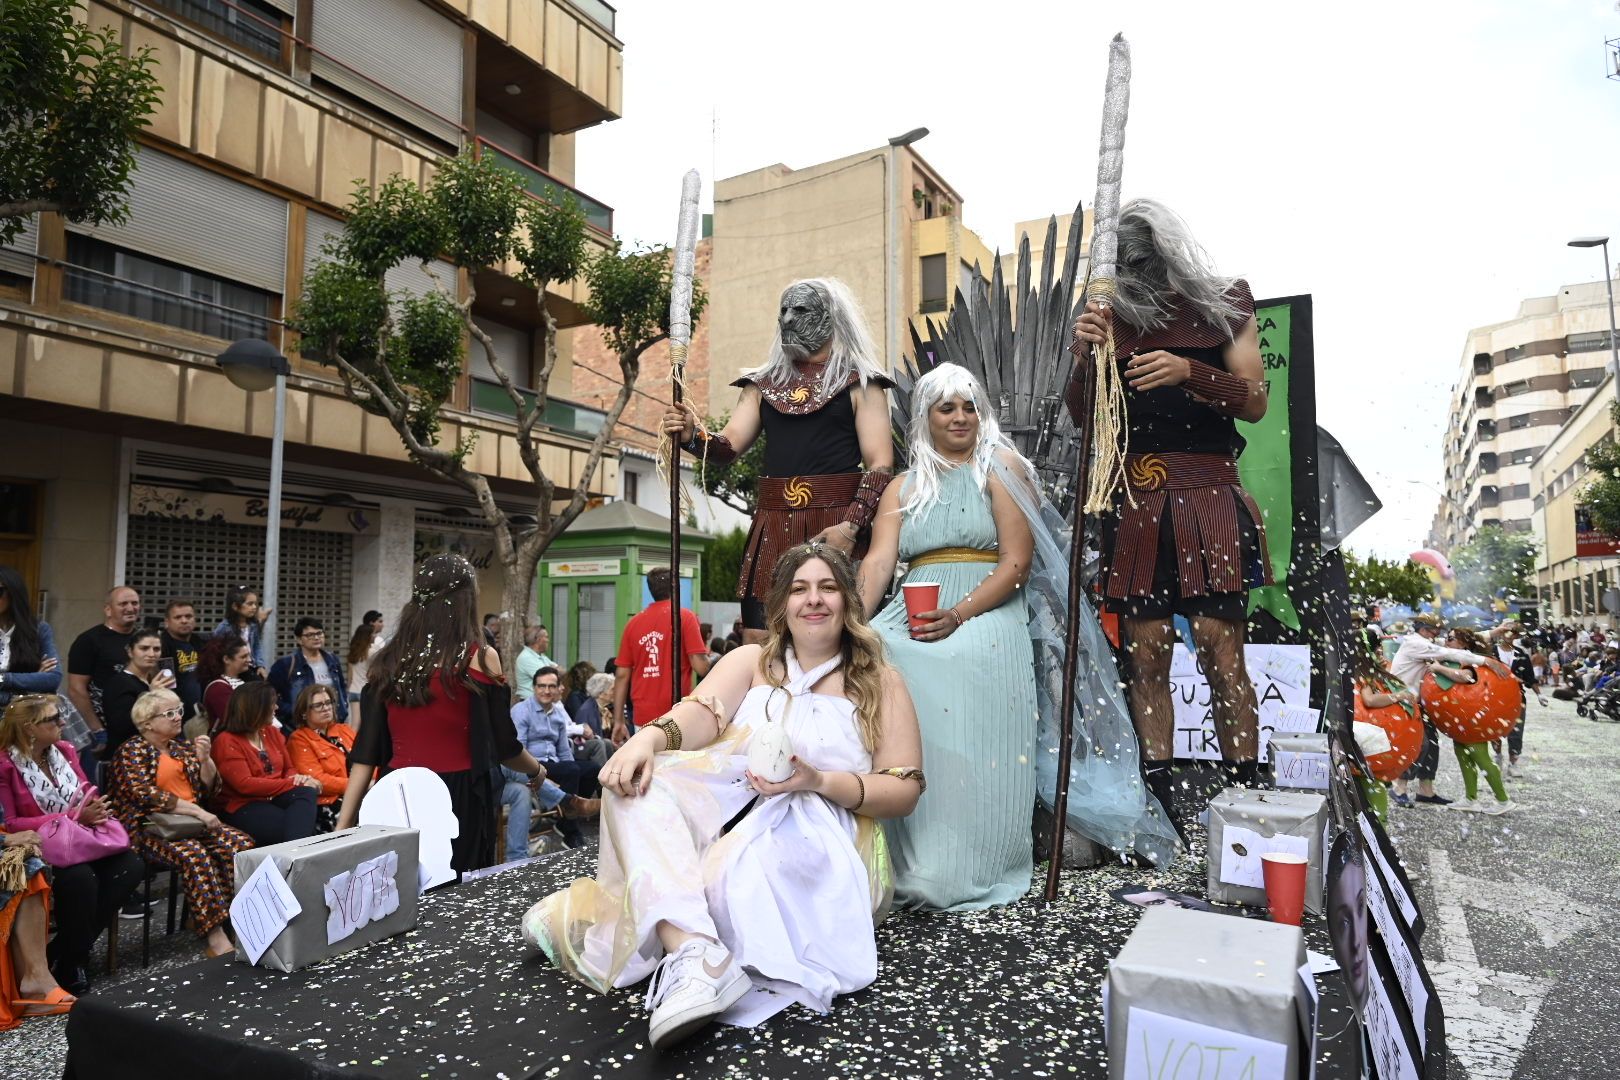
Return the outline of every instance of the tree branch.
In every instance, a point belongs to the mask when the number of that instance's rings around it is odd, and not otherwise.
[[[38,212],[51,212],[64,213],[71,209],[63,200],[43,199],[30,199],[0,204],[0,219],[26,216]]]
[[[546,547],[583,512],[588,497],[589,487],[610,439],[633,393],[635,381],[639,374],[640,359],[647,349],[668,335],[661,335],[640,344],[619,358],[623,380],[612,404],[609,408],[603,425],[596,435],[567,507],[550,522],[550,527],[544,530]]]

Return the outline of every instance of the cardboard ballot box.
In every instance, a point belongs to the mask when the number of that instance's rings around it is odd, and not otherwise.
[[[1323,911],[1323,837],[1329,811],[1325,797],[1319,794],[1287,791],[1262,791],[1235,787],[1227,789],[1209,803],[1207,898],[1214,902],[1266,907],[1261,855],[1268,852],[1287,852],[1308,858],[1306,908],[1319,916]]]
[[[1269,739],[1270,755],[1276,787],[1282,789],[1327,792],[1330,784],[1331,763],[1327,733],[1297,734],[1276,733]]]
[[[284,971],[294,970],[416,927],[418,911],[418,831],[388,826],[364,825],[347,830],[240,852],[235,857],[236,894],[231,909],[238,959]]]
[[[1316,998],[1302,933],[1298,927],[1173,907],[1150,907],[1110,965],[1103,992],[1110,1080],[1179,1076],[1280,1078],[1308,1076],[1315,1024]]]

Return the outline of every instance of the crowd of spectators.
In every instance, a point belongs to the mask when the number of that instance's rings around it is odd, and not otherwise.
[[[295,650],[277,658],[264,630],[269,611],[251,586],[229,589],[213,633],[198,631],[200,606],[194,598],[170,597],[152,618],[137,590],[121,585],[107,592],[101,622],[71,637],[63,658],[51,625],[36,618],[22,574],[0,564],[0,838],[22,856],[0,897],[0,947],[12,961],[0,975],[0,1030],[29,1016],[60,1014],[91,988],[90,950],[116,917],[146,918],[140,886],[156,870],[176,871],[190,924],[211,956],[233,948],[227,932],[236,852],[331,831],[340,821],[363,728],[360,697],[387,642],[382,613],[368,610],[344,646],[332,647],[322,620],[303,616],[294,623]],[[580,825],[600,810],[598,772],[643,716],[654,719],[673,704],[668,637],[673,576],[661,568],[649,575],[655,602],[631,622],[616,658],[562,668],[549,656],[550,636],[537,619],[526,625],[510,679],[512,720],[532,775],[498,763],[490,774],[507,818],[497,849],[508,860],[586,840]],[[685,611],[683,685],[741,642],[740,627],[722,638]],[[50,861],[37,829],[60,816],[99,837],[94,859]],[[499,640],[502,616],[488,615],[479,627],[479,645]]]

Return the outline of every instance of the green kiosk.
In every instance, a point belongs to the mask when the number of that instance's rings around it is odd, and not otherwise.
[[[550,633],[550,655],[565,667],[586,659],[599,668],[616,653],[623,628],[632,616],[653,602],[645,580],[648,570],[669,563],[669,519],[626,501],[612,501],[586,511],[551,545],[541,563],[537,583],[537,609]],[[714,537],[685,527],[681,535],[680,596],[682,606],[695,611],[703,553]]]

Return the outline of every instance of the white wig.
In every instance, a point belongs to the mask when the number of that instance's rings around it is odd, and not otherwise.
[[[824,397],[841,390],[852,373],[857,374],[863,387],[872,376],[882,375],[877,349],[868,330],[866,319],[855,296],[843,282],[835,278],[811,278],[792,282],[784,291],[799,285],[807,285],[816,290],[826,301],[832,320],[831,345],[821,386]],[[792,381],[797,373],[781,338],[781,325],[779,317],[766,364],[744,373],[765,385],[782,386]]]
[[[902,508],[907,514],[926,507],[939,498],[943,475],[957,464],[946,460],[934,446],[929,423],[929,412],[941,401],[958,397],[973,404],[979,419],[978,440],[969,463],[979,490],[985,489],[997,452],[1005,450],[1017,456],[1017,451],[1003,434],[986,390],[973,374],[961,366],[947,362],[938,365],[917,380],[911,394],[911,414],[907,435],[910,464]]]
[[[1208,253],[1197,242],[1184,220],[1163,204],[1149,199],[1134,199],[1121,208],[1118,229],[1119,245],[1114,312],[1138,330],[1162,329],[1169,323],[1174,296],[1181,296],[1202,318],[1230,336],[1230,321],[1241,314],[1226,294],[1236,279],[1217,274]]]

